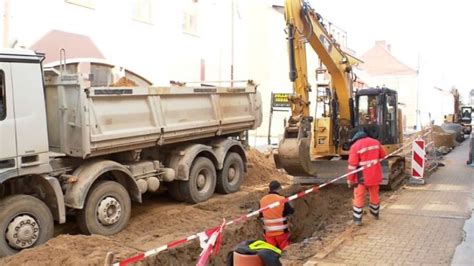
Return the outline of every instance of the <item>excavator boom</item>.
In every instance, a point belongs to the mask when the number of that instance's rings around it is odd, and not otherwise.
[[[292,175],[316,175],[318,166],[314,159],[318,158],[339,156],[342,150],[342,145],[348,141],[348,131],[353,123],[352,104],[349,103],[352,96],[352,66],[358,64],[359,60],[343,51],[323,25],[321,16],[313,10],[307,2],[299,0],[285,0],[285,14],[290,70],[289,76],[293,84],[294,95],[289,99],[291,104],[291,115],[285,127],[285,133],[275,157],[277,167],[283,168]],[[310,104],[309,93],[311,89],[308,79],[306,52],[306,42],[318,56],[331,76],[330,89],[332,93],[331,116],[314,119],[310,115]]]

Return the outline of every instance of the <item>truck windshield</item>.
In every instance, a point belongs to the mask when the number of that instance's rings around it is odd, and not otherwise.
[[[6,116],[6,100],[5,85],[4,72],[0,70],[0,121],[4,120]]]

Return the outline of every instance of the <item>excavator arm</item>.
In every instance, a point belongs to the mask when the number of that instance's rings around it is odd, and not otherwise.
[[[347,142],[349,128],[353,126],[352,75],[352,66],[357,64],[361,61],[345,53],[326,29],[319,14],[314,11],[307,2],[300,0],[285,0],[285,14],[290,70],[289,76],[293,84],[294,95],[289,99],[291,104],[291,116],[286,123],[284,136],[275,155],[275,160],[277,167],[285,169],[291,175],[307,175],[316,176],[318,163],[314,161],[318,158],[329,158],[340,155],[342,151],[341,144]],[[315,119],[310,116],[310,104],[309,93],[311,89],[308,79],[306,52],[306,43],[309,43],[327,69],[330,76],[330,89],[332,97],[331,101],[330,116]]]

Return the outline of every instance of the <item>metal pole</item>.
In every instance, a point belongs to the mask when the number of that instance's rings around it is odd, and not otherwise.
[[[420,126],[420,131],[421,129],[421,121],[419,105],[419,101],[420,83],[420,58],[421,56],[419,52],[418,56],[417,77],[417,82],[416,107],[416,128],[418,131],[418,126]]]
[[[434,158],[434,165],[432,169],[430,170],[432,170],[438,167],[439,163],[438,158],[437,151],[435,143],[434,134],[433,135],[434,127],[433,129],[434,123],[432,123],[431,113],[429,113],[429,117],[431,129],[430,138],[431,136],[431,142],[433,142],[432,149],[432,155]],[[433,155],[434,153],[434,157]]]
[[[270,105],[270,109],[269,124],[268,130],[267,143],[269,145],[271,145],[271,131],[272,121],[273,111],[273,107],[274,106]],[[273,99],[273,94],[272,97]]]

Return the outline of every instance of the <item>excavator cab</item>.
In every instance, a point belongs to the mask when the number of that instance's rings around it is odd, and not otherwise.
[[[460,112],[460,116],[459,121],[463,127],[463,130],[464,134],[471,134],[472,130],[472,119],[473,107],[469,106],[462,106]]]
[[[386,88],[378,88],[370,88],[357,91],[355,97],[354,132],[362,128],[373,138],[378,139],[382,145],[395,145],[400,143],[398,107],[397,91]]]
[[[396,91],[383,87],[381,88],[378,87],[374,88],[370,88],[357,91],[355,95],[354,126],[351,133],[353,134],[360,129],[364,129],[370,137],[377,139],[384,147],[387,153],[391,153],[399,148],[402,141],[403,135],[401,124],[401,112],[398,108],[398,97]],[[404,176],[405,160],[399,156],[393,156],[382,162],[383,176],[382,187],[387,188],[394,188],[403,180]]]

